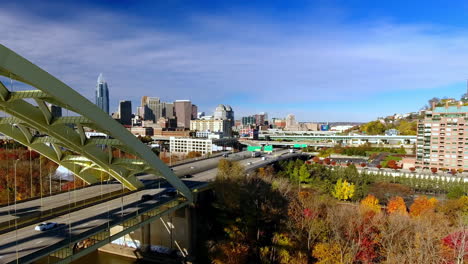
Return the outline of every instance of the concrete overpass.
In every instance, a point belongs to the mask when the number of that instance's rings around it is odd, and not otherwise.
[[[277,133],[273,134],[259,134],[259,139],[265,139],[269,137],[270,141],[277,140],[307,141],[324,142],[329,142],[333,144],[341,143],[343,144],[350,145],[355,144],[359,145],[367,142],[377,144],[387,144],[393,142],[400,144],[412,144],[416,143],[416,136],[403,136],[399,135],[395,136],[377,135],[299,135],[293,135],[286,133],[282,134]]]

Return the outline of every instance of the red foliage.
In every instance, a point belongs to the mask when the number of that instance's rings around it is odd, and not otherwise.
[[[312,219],[316,219],[318,217],[318,213],[317,213],[312,210],[308,208],[305,208],[303,211],[304,217]]]
[[[320,160],[321,159],[317,156],[315,156],[312,160],[316,163],[318,163]]]
[[[364,162],[359,165],[364,168],[365,166],[366,168],[366,162],[365,164]]]
[[[338,163],[336,161],[332,161],[331,164],[333,166],[334,166]]]
[[[66,191],[70,189],[70,190],[74,189],[74,182],[68,182],[66,183],[61,186],[61,190],[64,191]]]
[[[397,164],[395,160],[390,160],[389,162],[388,160],[387,167],[390,168],[394,168],[398,165]]]
[[[444,244],[452,249],[460,250],[462,246],[463,247],[465,252],[468,252],[468,230],[463,230],[465,231],[460,231],[450,234],[441,240]]]
[[[330,158],[326,158],[325,157],[324,162],[326,165],[330,165],[331,162]]]
[[[376,167],[379,169],[383,168],[382,167],[382,165],[378,164]]]
[[[354,259],[362,263],[375,263],[375,261],[378,256],[379,245],[376,238],[379,232],[378,228],[372,224],[372,220],[376,214],[374,211],[367,211],[363,217],[363,221],[357,226],[356,230],[359,235],[355,239],[359,245],[359,249]]]

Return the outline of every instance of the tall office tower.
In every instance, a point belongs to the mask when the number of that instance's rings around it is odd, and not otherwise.
[[[235,124],[234,116],[234,112],[231,106],[229,105],[228,105],[225,107],[226,111],[226,118],[230,120],[231,127],[232,126],[236,125]]]
[[[191,118],[192,120],[197,119],[197,117],[198,107],[196,105],[192,104],[192,109]]]
[[[190,122],[192,114],[192,105],[190,100],[176,100],[174,103],[175,114],[177,119],[177,126],[182,128],[190,128]]]
[[[101,73],[98,78],[97,82],[96,91],[95,95],[96,105],[104,111],[109,114],[109,94],[107,82],[104,79],[102,73]]]
[[[150,120],[154,122],[155,122],[161,117],[163,112],[162,105],[160,101],[160,98],[156,97],[153,97],[143,96],[141,100],[141,107],[140,111],[142,114],[143,120]]]
[[[246,117],[242,117],[242,124],[243,126],[247,126],[254,125],[256,122],[256,120],[254,116],[248,116]]]
[[[152,119],[155,123],[161,116],[161,105],[160,98],[156,97],[148,97],[147,103],[147,107],[151,110],[152,114]]]
[[[169,118],[173,118],[175,117],[174,110],[174,104],[172,103],[165,102],[163,106],[164,106],[164,115],[163,117]]]
[[[48,107],[51,113],[52,117],[59,118],[57,117],[62,117],[62,108],[59,106],[54,105],[52,104],[48,104]]]
[[[227,118],[227,114],[225,106],[223,104],[219,104],[216,108],[214,114],[214,119],[225,120]]]
[[[126,125],[131,125],[132,123],[132,110],[131,101],[120,101],[119,104],[119,108],[118,110],[121,124]]]

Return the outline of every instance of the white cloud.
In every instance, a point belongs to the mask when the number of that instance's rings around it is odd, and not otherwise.
[[[93,99],[95,82],[99,73],[103,72],[110,85],[113,106],[121,99],[132,99],[135,103],[141,95],[158,96],[168,100],[188,98],[204,107],[215,107],[218,103],[237,104],[230,96],[237,94],[249,95],[246,101],[258,101],[262,103],[301,102],[361,100],[383,91],[432,88],[456,82],[465,78],[468,65],[468,39],[464,31],[443,28],[432,25],[404,25],[378,21],[355,25],[332,23],[321,24],[316,21],[309,21],[297,26],[264,20],[202,16],[196,16],[186,30],[173,30],[141,27],[137,17],[114,13],[92,10],[84,11],[69,21],[47,20],[3,8],[0,12],[0,32],[2,43],[40,66],[64,81],[87,97]],[[310,113],[318,112],[311,104]],[[279,111],[277,107],[264,111]],[[291,112],[285,108],[284,114]]]

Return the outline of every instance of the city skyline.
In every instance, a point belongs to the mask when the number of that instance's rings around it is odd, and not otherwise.
[[[142,95],[157,96],[169,101],[186,98],[198,103],[200,111],[211,111],[219,103],[230,105],[237,110],[237,117],[266,110],[272,116],[284,116],[293,112],[299,121],[367,121],[393,113],[417,111],[431,96],[459,98],[465,90],[468,63],[463,15],[468,6],[461,2],[454,3],[449,7],[450,17],[437,12],[440,6],[433,3],[411,3],[402,12],[397,4],[373,4],[369,0],[347,5],[342,1],[313,4],[303,2],[287,3],[218,3],[209,1],[202,3],[177,2],[172,4],[143,2],[129,6],[124,2],[110,6],[107,2],[84,2],[80,5],[52,1],[39,5],[33,1],[23,1],[31,7],[26,10],[14,3],[6,3],[0,12],[1,29],[4,44],[32,59],[91,100],[96,74],[103,71],[112,82],[111,109],[117,109],[118,100],[131,100],[135,107]]]

